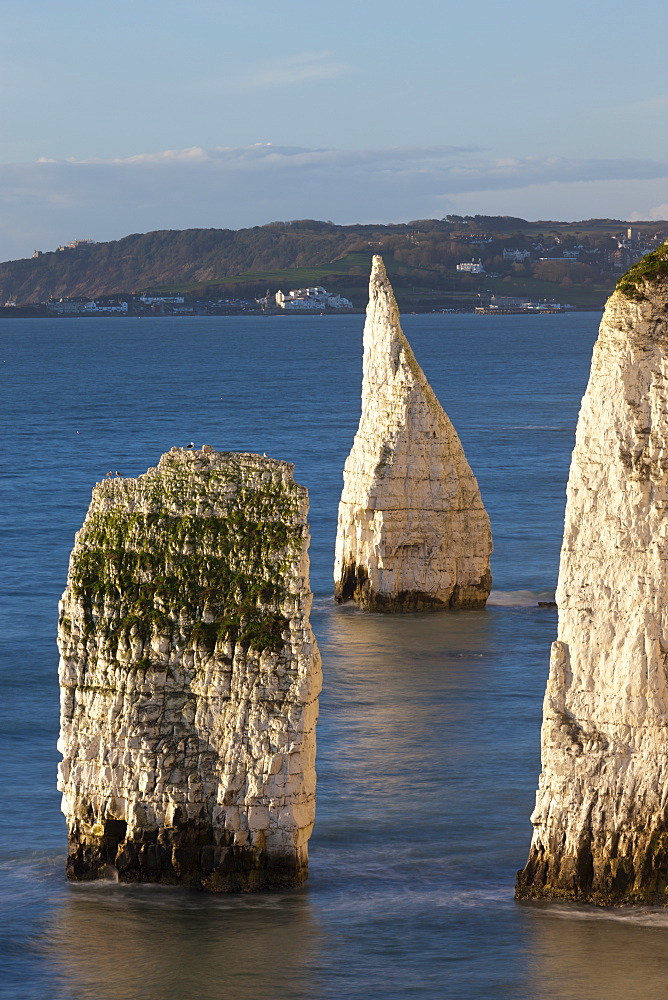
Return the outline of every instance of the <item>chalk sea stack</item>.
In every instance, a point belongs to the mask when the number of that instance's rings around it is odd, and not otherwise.
[[[534,832],[527,866],[518,875],[518,898],[557,897],[601,904],[668,903],[668,249],[666,243],[624,275],[607,304],[594,350],[589,382],[580,411],[568,485],[564,536],[556,598],[559,610],[558,637],[552,648],[542,731],[542,769],[533,820]]]
[[[490,525],[477,484],[455,430],[426,379],[400,327],[399,312],[381,257],[374,255],[364,336],[362,414],[352,449],[345,463],[344,484],[339,509],[335,564],[335,596],[338,603],[353,600],[368,611],[397,612],[454,607],[484,607],[491,588],[490,557],[492,546]]]
[[[218,452],[206,445],[201,450],[171,449],[155,467],[136,479],[109,479],[97,485],[83,526],[76,536],[59,622],[61,720],[59,785],[70,838],[66,873],[74,881],[114,877],[124,881],[179,883],[225,892],[287,887],[301,884],[307,876],[307,845],[315,813],[315,728],[321,677],[319,654],[309,622],[307,490],[293,482],[293,465],[256,455]]]

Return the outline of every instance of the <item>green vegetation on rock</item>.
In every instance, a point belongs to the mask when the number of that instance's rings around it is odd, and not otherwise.
[[[668,279],[668,243],[664,243],[661,247],[645,256],[619,279],[615,288],[628,298],[639,300],[645,297],[643,287],[646,283],[651,283],[660,279]]]
[[[153,634],[175,636],[212,649],[217,641],[226,641],[246,649],[280,651],[287,622],[279,608],[288,595],[283,582],[286,569],[301,549],[304,528],[289,521],[295,511],[295,500],[280,484],[259,482],[256,489],[240,482],[229,501],[229,509],[223,514],[151,512],[129,512],[123,503],[124,495],[129,498],[138,481],[109,482],[97,487],[114,498],[113,508],[90,514],[82,528],[72,558],[70,580],[73,593],[83,611],[85,632],[104,636],[113,653],[121,637],[148,640]],[[213,477],[225,475],[225,470],[215,468],[201,479],[202,491],[197,490],[197,472],[190,473],[180,485],[169,476],[144,476],[145,497],[155,493],[155,500],[174,505],[184,501],[180,492],[189,485],[194,494],[185,506],[200,506]],[[174,460],[172,468],[187,471],[187,466]]]

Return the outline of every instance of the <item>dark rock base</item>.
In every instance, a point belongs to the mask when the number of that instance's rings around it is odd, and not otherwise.
[[[104,835],[81,840],[70,836],[66,871],[68,879],[76,881],[113,880],[125,883],[155,883],[181,885],[224,893],[247,892],[298,887],[305,882],[308,872],[307,863],[301,863],[295,855],[269,856],[266,850],[248,846],[213,844],[210,832],[205,830],[174,831],[170,829],[143,831],[141,840],[123,840],[125,824],[118,821],[107,821]]]
[[[576,857],[555,857],[533,849],[524,869],[517,873],[515,898],[521,900],[553,899],[574,901],[602,906],[643,905],[668,906],[668,856],[664,844],[668,834],[651,837],[647,850],[633,857],[594,858],[588,845],[584,845]]]
[[[462,587],[458,585],[454,587],[449,599],[445,602],[428,593],[419,591],[402,591],[395,594],[380,593],[372,590],[366,569],[355,564],[350,564],[344,568],[341,579],[335,586],[335,599],[337,603],[355,602],[365,611],[381,613],[407,613],[421,611],[434,611],[452,609],[477,609],[484,608],[491,589],[492,581],[491,574],[486,574],[478,583]]]

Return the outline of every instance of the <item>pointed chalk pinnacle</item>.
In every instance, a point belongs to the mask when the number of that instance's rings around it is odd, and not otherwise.
[[[397,304],[380,255],[373,258],[364,339],[362,414],[353,447],[345,466],[336,545],[335,595],[338,602],[353,599],[368,610],[407,611],[428,608],[484,606],[491,586],[489,559],[492,548],[490,526],[474,476],[466,460],[459,438],[422,372],[401,329]]]

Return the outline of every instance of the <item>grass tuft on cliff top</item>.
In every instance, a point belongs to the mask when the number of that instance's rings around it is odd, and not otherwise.
[[[656,250],[648,254],[626,272],[617,282],[616,289],[628,298],[639,300],[645,298],[642,287],[644,283],[668,278],[668,240]]]

